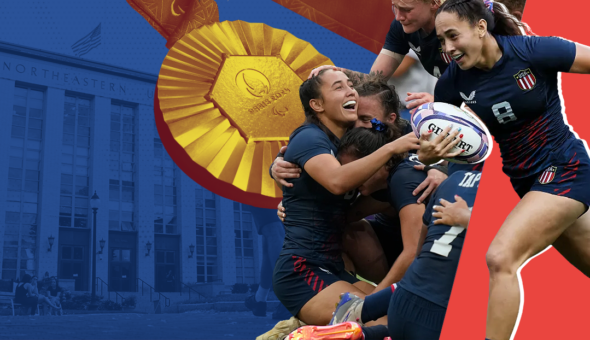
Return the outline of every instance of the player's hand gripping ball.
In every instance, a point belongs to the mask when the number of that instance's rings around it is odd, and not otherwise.
[[[411,119],[411,124],[414,132],[419,139],[422,134],[432,130],[430,140],[434,139],[448,126],[452,124],[454,129],[460,128],[463,135],[462,140],[448,153],[453,153],[461,150],[465,150],[456,157],[445,159],[451,162],[462,164],[473,164],[482,162],[488,157],[492,150],[493,145],[490,133],[485,125],[473,114],[468,111],[446,103],[437,102],[420,105],[412,114]]]

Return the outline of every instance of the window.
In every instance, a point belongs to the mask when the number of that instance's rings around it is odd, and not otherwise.
[[[60,227],[89,228],[88,220],[89,210],[89,168],[91,127],[90,129],[91,109],[90,100],[74,96],[67,95],[65,99],[64,112],[64,126],[62,143],[60,197],[60,204],[59,223]]]
[[[162,234],[177,234],[176,200],[175,165],[163,146],[156,128],[155,128],[154,149],[154,206],[155,210],[154,215],[154,232]]]
[[[25,274],[35,275],[36,271],[35,262],[37,250],[36,237],[38,225],[38,205],[40,189],[39,184],[41,176],[41,153],[43,145],[44,99],[44,93],[30,88],[16,87],[15,90],[9,151],[8,188],[6,202],[5,229],[2,244],[3,259],[2,268],[2,279],[14,279],[21,278]]]
[[[213,282],[217,280],[217,230],[216,207],[216,199],[215,195],[197,184],[196,195],[196,237],[197,243],[196,247],[197,267],[197,282]]]
[[[136,226],[134,218],[135,174],[135,133],[136,129],[135,122],[135,110],[131,107],[115,103],[111,103],[110,124],[109,171],[109,198],[110,202],[109,221],[109,229],[120,231],[136,231]]]
[[[254,268],[254,257],[253,236],[252,229],[253,225],[251,213],[243,210],[242,204],[234,201],[234,222],[235,242],[236,264],[236,282],[241,283],[255,283]]]

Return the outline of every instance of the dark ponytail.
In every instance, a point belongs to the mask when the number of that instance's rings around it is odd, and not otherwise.
[[[332,143],[338,148],[339,140],[333,132],[326,127],[320,120],[316,111],[312,109],[309,103],[311,99],[321,99],[321,91],[320,89],[322,84],[321,75],[329,69],[322,69],[318,74],[318,75],[304,81],[301,85],[299,91],[300,99],[302,103],[306,119],[302,125],[314,124],[320,128],[325,133],[326,133]]]
[[[506,6],[498,2],[477,0],[446,0],[438,10],[437,14],[444,12],[455,13],[460,19],[468,21],[474,26],[483,18],[487,23],[487,28],[489,32],[500,35],[512,36],[517,35],[526,35],[526,26],[515,17],[511,15]]]
[[[401,137],[401,131],[391,124],[386,122],[378,122],[382,128],[380,132],[373,122],[374,127],[370,129],[361,127],[352,129],[346,132],[340,142],[338,156],[346,154],[358,159],[368,156],[383,146]],[[394,167],[406,157],[407,153],[402,154],[395,154],[385,165],[390,169]]]

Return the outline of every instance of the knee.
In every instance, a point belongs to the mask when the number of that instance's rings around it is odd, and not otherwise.
[[[511,252],[505,249],[500,249],[500,247],[495,247],[492,245],[488,251],[486,255],[486,261],[491,277],[501,274],[515,274],[519,266]]]

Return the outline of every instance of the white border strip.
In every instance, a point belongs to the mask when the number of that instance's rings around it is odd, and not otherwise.
[[[551,245],[546,248],[530,258],[521,265],[517,271],[517,277],[519,285],[520,295],[519,312],[511,335],[510,340],[514,340],[515,335],[516,335],[521,318],[523,310],[524,304],[524,289],[522,280],[521,275],[521,271],[531,260],[549,250],[552,246]]]

